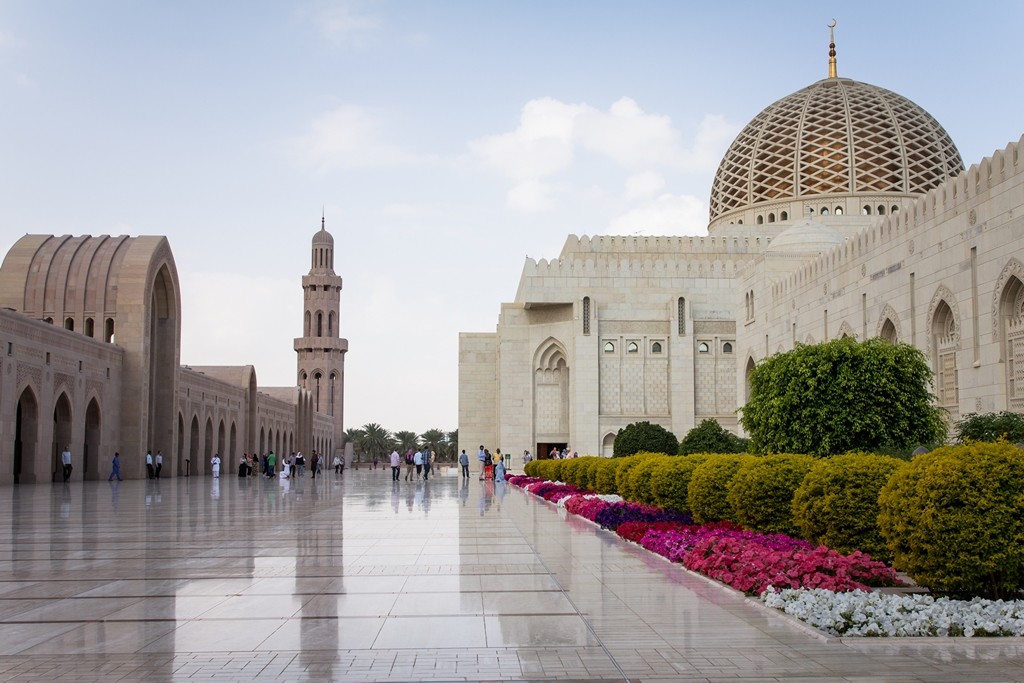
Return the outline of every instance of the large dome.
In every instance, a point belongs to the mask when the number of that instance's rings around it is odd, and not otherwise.
[[[779,211],[770,213],[772,219],[800,218],[815,211],[808,200],[823,199],[822,208],[839,198],[849,199],[838,212],[870,213],[877,195],[885,196],[880,208],[923,193],[964,170],[962,159],[950,136],[930,114],[907,98],[877,86],[843,78],[826,78],[781,99],[765,108],[743,129],[727,151],[716,173],[711,195],[710,216],[712,227],[726,223],[760,222],[767,210],[777,205]]]

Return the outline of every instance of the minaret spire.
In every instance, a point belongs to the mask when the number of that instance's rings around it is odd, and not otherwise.
[[[326,206],[322,205],[322,230],[325,230],[325,207]]]
[[[834,29],[837,23],[834,17],[832,21],[828,26],[830,30],[829,61],[828,59],[828,78],[837,78],[836,48],[834,37]]]

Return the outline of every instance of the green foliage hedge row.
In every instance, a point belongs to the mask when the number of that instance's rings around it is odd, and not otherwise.
[[[807,455],[700,454],[681,456],[647,452],[620,458],[589,457],[567,460],[539,460],[526,465],[526,474],[562,481],[602,493],[617,493],[627,499],[691,512],[698,523],[728,519],[756,531],[789,534],[848,553],[859,550],[892,563],[922,585],[947,594],[1016,598],[1024,587],[1024,451],[1006,442],[970,442],[961,445],[944,447],[906,462],[883,455],[852,453],[819,460]]]

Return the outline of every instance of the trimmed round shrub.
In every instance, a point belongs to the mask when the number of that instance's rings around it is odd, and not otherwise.
[[[613,450],[613,457],[626,457],[643,452],[655,452],[676,454],[678,447],[678,439],[663,426],[644,421],[630,424],[619,430],[614,441]]]
[[[632,485],[631,475],[633,469],[643,463],[649,458],[657,456],[660,457],[666,455],[662,453],[656,453],[643,452],[621,459],[619,465],[616,475],[616,493],[625,499],[631,501],[637,501],[636,493]]]
[[[692,429],[679,442],[678,455],[686,455],[704,453],[742,453],[747,451],[747,440],[741,438],[722,427],[716,420],[708,418]]]
[[[630,500],[650,505],[655,504],[651,487],[651,479],[654,472],[670,458],[675,458],[679,456],[657,455],[646,456],[643,462],[633,467],[629,473],[629,488],[633,496]]]
[[[732,455],[713,454],[709,456],[695,468],[690,478],[687,501],[696,522],[703,524],[723,520],[735,521],[735,511],[727,499],[728,488],[735,474],[744,463],[754,460],[755,456],[746,454]]]
[[[906,572],[917,582],[933,590],[958,595],[971,595],[999,598],[1015,597],[1024,586],[1024,451],[1006,442],[971,442],[961,445],[944,447],[916,457],[892,476],[879,495],[879,526],[894,559],[894,565]]]
[[[587,474],[587,488],[592,491],[598,491],[598,473],[603,463],[607,462],[607,459],[602,457],[594,457],[588,459]]]
[[[703,454],[678,456],[662,461],[656,461],[650,483],[653,504],[689,513],[688,492],[692,475],[695,469],[710,456]]]
[[[738,469],[729,486],[727,499],[735,512],[735,522],[749,529],[767,533],[775,533],[797,536],[799,531],[794,523],[791,510],[794,493],[815,463],[815,459],[809,455],[778,454],[758,457],[745,463]]]
[[[564,482],[574,485],[583,489],[587,489],[587,467],[589,464],[586,458],[574,458],[561,461],[561,474]]]
[[[616,482],[619,465],[623,463],[624,459],[618,459],[612,458],[604,461],[598,467],[595,491],[600,494],[616,494],[618,490]]]
[[[524,465],[524,473],[528,476],[532,477],[536,477],[540,476],[539,472],[541,467],[542,461],[538,460],[532,460]]]
[[[851,453],[817,461],[794,494],[792,505],[793,519],[803,538],[817,545],[825,545],[845,555],[857,551],[865,552],[875,559],[890,561],[891,556],[881,535],[877,521],[879,512],[878,499],[880,490],[905,462],[888,456],[862,453]]]

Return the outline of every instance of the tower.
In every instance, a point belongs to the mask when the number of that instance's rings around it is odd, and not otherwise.
[[[304,320],[303,335],[293,341],[297,354],[298,386],[309,391],[313,411],[333,418],[332,444],[335,452],[343,450],[344,367],[345,355],[348,349],[348,341],[339,337],[339,313],[342,278],[336,275],[333,267],[334,239],[326,230],[323,217],[321,229],[312,237],[311,270],[302,279],[304,294]],[[331,459],[334,454],[329,452],[322,454]]]

